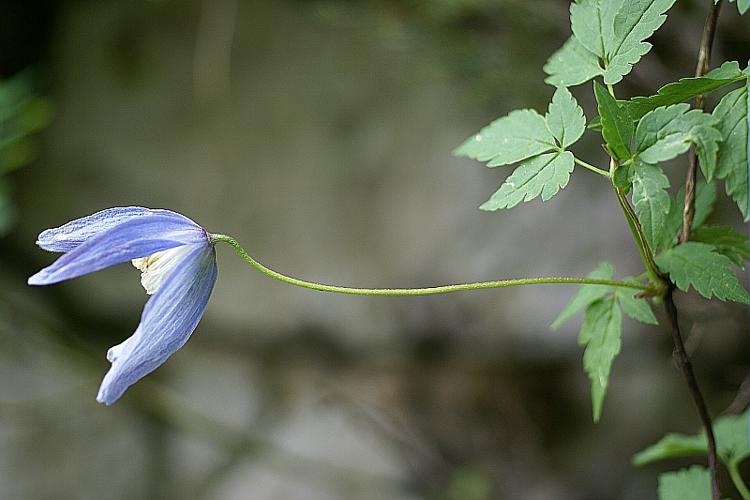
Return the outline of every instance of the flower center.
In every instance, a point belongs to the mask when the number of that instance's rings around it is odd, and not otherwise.
[[[131,261],[134,267],[141,271],[141,283],[147,294],[151,295],[155,293],[175,266],[190,249],[190,245],[185,245],[158,252],[146,257],[134,259]]]

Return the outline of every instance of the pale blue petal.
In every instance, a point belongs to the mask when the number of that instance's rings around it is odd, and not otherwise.
[[[186,217],[171,211],[160,209],[151,209],[143,207],[132,206],[130,207],[117,207],[106,209],[91,215],[71,221],[59,227],[45,230],[38,236],[37,243],[42,249],[55,252],[69,252],[91,238],[133,218],[155,215],[165,215],[179,220],[192,222]]]
[[[183,217],[178,218],[171,215],[157,214],[151,216],[131,218],[91,238],[71,251],[61,256],[51,265],[29,278],[28,283],[32,285],[44,285],[51,284],[83,275],[134,259],[149,256],[159,251],[187,244],[203,243],[207,244],[208,238],[204,230],[188,219]]]
[[[202,317],[217,277],[217,270],[214,247],[209,245],[196,245],[175,267],[156,293],[147,303],[142,314],[141,321],[134,334],[123,343],[110,349],[106,357],[113,363],[103,380],[96,401],[110,405],[119,399],[127,388],[156,369],[186,343]]]

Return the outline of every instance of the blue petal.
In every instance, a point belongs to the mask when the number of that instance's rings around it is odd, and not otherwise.
[[[138,327],[133,335],[121,344],[110,349],[106,357],[113,363],[103,380],[96,401],[110,405],[119,399],[127,388],[160,366],[170,356],[185,344],[197,326],[203,314],[216,280],[217,272],[215,252],[212,245],[197,245],[178,263],[156,293],[146,304]]]
[[[58,258],[53,264],[33,275],[27,282],[31,285],[44,285],[51,284],[83,275],[134,259],[148,256],[159,251],[187,244],[201,243],[207,245],[208,238],[204,230],[187,218],[161,214],[145,217],[131,218],[110,229],[91,238],[74,249]]]
[[[37,243],[42,249],[55,252],[68,252],[74,249],[91,238],[131,219],[152,215],[164,215],[173,217],[180,220],[188,220],[185,216],[166,210],[132,206],[130,207],[117,207],[106,209],[91,215],[71,221],[59,227],[45,230],[38,236]]]

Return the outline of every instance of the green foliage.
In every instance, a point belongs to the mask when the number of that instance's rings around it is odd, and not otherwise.
[[[726,62],[702,77],[694,77],[681,79],[677,82],[668,84],[658,90],[656,95],[647,97],[636,97],[628,101],[620,101],[636,121],[649,112],[661,107],[685,102],[699,95],[704,95],[727,86],[747,79],[747,74],[740,69],[739,62]]]
[[[685,192],[682,186],[671,204],[665,227],[660,236],[657,246],[658,249],[667,249],[672,247],[676,242],[678,235],[681,230],[683,223],[683,212]],[[694,230],[703,224],[710,214],[712,213],[717,194],[715,185],[702,180],[697,182],[696,186],[695,209],[692,229]]]
[[[615,292],[616,297],[622,310],[632,319],[639,322],[650,325],[658,325],[658,322],[647,300],[643,298],[636,297],[637,293],[623,288],[618,288]]]
[[[655,248],[655,243],[663,231],[670,211],[671,200],[666,190],[669,186],[669,180],[658,166],[653,165],[637,160],[632,167],[633,176],[632,181],[632,199],[635,211],[641,224],[645,238],[651,248]]]
[[[659,500],[706,500],[712,497],[709,471],[705,467],[694,466],[688,469],[683,469],[678,471],[665,473],[660,475],[658,488]]]
[[[465,142],[453,153],[485,162],[491,167],[521,162],[519,166],[500,188],[481,208],[486,211],[513,207],[523,201],[528,201],[540,196],[545,202],[566,186],[574,166],[574,156],[565,149],[575,143],[582,135],[585,129],[585,120],[582,109],[567,89],[561,87],[555,92],[547,113],[544,117],[532,110],[516,111],[495,121]]]
[[[750,8],[750,0],[736,0],[738,10],[740,14],[745,14]],[[719,3],[717,2],[721,0],[714,0],[714,3]],[[731,2],[735,2],[735,0],[728,0]]]
[[[705,243],[712,245],[718,253],[726,256],[737,266],[744,268],[744,262],[750,259],[750,247],[748,244],[748,236],[735,230],[728,226],[712,226],[706,225],[698,228],[692,231],[691,237],[693,241]]]
[[[592,390],[593,420],[598,421],[601,415],[602,402],[607,389],[611,366],[621,347],[621,327],[622,315],[616,296],[611,297],[597,300],[587,306],[578,340],[579,345],[586,346],[583,359],[584,369],[590,378]]]
[[[750,295],[739,282],[732,267],[732,261],[727,257],[717,252],[715,247],[706,243],[688,242],[663,252],[656,257],[656,261],[661,270],[668,274],[677,287],[683,291],[687,291],[691,286],[703,296],[710,299],[715,296],[721,300],[728,300],[747,304],[750,303]]]
[[[620,106],[615,98],[601,85],[597,82],[594,82],[594,87],[595,95],[598,105],[598,109],[601,119],[602,133],[612,157],[618,160],[624,160],[628,159],[632,156],[631,147],[634,131],[634,123],[632,118],[626,109]]]
[[[737,204],[745,220],[748,221],[748,181],[748,94],[747,85],[731,92],[722,99],[713,112],[713,116],[718,122],[718,128],[723,140],[719,148],[716,176],[724,180],[726,192]]]
[[[586,307],[593,302],[607,295],[611,287],[604,285],[591,285],[587,284],[581,286],[576,294],[568,305],[564,309],[552,324],[551,329],[556,330],[563,324],[572,318],[580,310]],[[596,269],[587,275],[588,278],[597,279],[604,279],[608,280],[613,278],[614,274],[613,266],[608,262],[602,262]]]
[[[727,465],[739,463],[750,455],[750,438],[748,428],[748,420],[750,416],[747,412],[741,415],[725,415],[715,420],[713,429],[717,445],[717,452],[720,459]],[[707,452],[707,443],[704,432],[690,436],[682,434],[672,433],[668,434],[658,442],[633,456],[633,464],[640,466],[658,461],[675,458],[697,456],[704,456]]]
[[[672,159],[681,154],[687,152],[691,144],[695,144],[702,170],[706,178],[710,180],[716,169],[717,162],[718,144],[722,139],[722,135],[716,127],[718,123],[715,117],[696,109],[691,111],[688,104],[683,103],[659,108],[646,114],[640,121],[636,130],[637,155],[644,162],[654,164]]]
[[[545,69],[549,76],[546,81],[555,85],[577,85],[597,76],[602,76],[606,84],[616,84],[631,71],[633,66],[651,49],[651,44],[645,41],[666,21],[666,13],[676,0],[576,0],[570,8],[573,37],[557,52],[551,57]]]

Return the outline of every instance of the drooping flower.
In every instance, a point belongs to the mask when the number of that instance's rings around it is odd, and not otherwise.
[[[64,253],[55,262],[29,278],[29,285],[49,285],[129,261],[142,272],[141,282],[150,297],[143,310],[140,323],[132,336],[108,350],[107,359],[113,364],[100,385],[97,401],[110,405],[119,399],[127,388],[157,368],[186,343],[202,317],[217,276],[215,249],[210,235],[202,227],[183,215],[167,210],[138,207],[118,207],[109,209],[69,222],[61,227],[45,230],[39,235],[37,243],[42,249]]]

